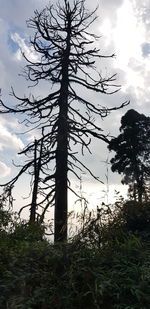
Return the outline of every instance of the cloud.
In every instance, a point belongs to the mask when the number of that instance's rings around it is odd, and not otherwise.
[[[101,105],[110,107],[119,105],[125,100],[130,98],[131,105],[122,110],[114,112],[102,121],[96,120],[99,124],[107,133],[109,132],[113,135],[117,135],[119,129],[121,116],[126,112],[128,108],[134,108],[140,112],[149,114],[150,94],[150,88],[149,84],[150,74],[150,56],[147,51],[150,43],[149,39],[150,37],[149,0],[114,0],[106,1],[102,0],[98,9],[99,19],[93,27],[95,33],[99,32],[102,37],[99,42],[100,51],[104,54],[110,54],[115,52],[116,56],[115,60],[100,61],[99,67],[105,75],[105,66],[109,72],[118,73],[118,83],[123,85],[122,91],[113,96],[97,96],[91,93],[86,95],[94,102],[99,101]],[[9,93],[11,85],[13,85],[17,95],[22,97],[28,93],[26,81],[18,75],[25,63],[21,55],[20,49],[25,52],[26,56],[36,62],[37,56],[31,47],[27,45],[27,41],[30,35],[34,34],[34,30],[26,27],[25,21],[33,15],[35,9],[41,10],[50,0],[36,0],[20,1],[22,0],[6,1],[0,0],[1,7],[0,32],[0,41],[1,51],[0,68],[1,72],[0,81],[0,88],[2,87],[2,93]],[[18,125],[15,120],[2,122],[0,120],[0,142],[1,150],[13,150],[13,152],[23,146],[23,142],[15,133],[18,129]],[[92,141],[92,156],[86,154],[84,159],[89,167],[99,176],[101,180],[105,181],[106,168],[102,163],[107,157],[108,151],[103,142]],[[38,95],[43,96],[50,90],[48,84],[43,82],[42,87],[39,85],[38,89],[33,88],[28,90]],[[85,4],[92,10],[99,4],[99,0],[87,0]],[[116,174],[110,174],[110,183],[116,184],[120,182],[120,177]],[[12,102],[17,103],[15,99],[6,96],[5,102]],[[32,133],[26,138],[32,139]]]
[[[5,86],[7,78],[7,73],[6,75],[5,67],[2,61],[0,61],[0,72],[2,72],[2,74],[0,74],[0,88],[6,87]]]
[[[143,43],[142,46],[142,53],[143,57],[145,57],[149,55],[150,53],[150,43]]]
[[[23,30],[26,29],[26,20],[32,16],[33,16],[34,10],[37,9],[42,9],[45,5],[49,4],[49,0],[27,0],[29,1],[20,0],[6,1],[0,0],[0,4],[1,10],[0,14],[2,18],[8,22],[12,29],[14,26]]]
[[[117,9],[115,25],[113,19],[104,19],[100,29],[103,33],[104,37],[106,37],[105,44],[109,46],[111,42],[114,45],[116,54],[116,60],[115,65],[119,68],[125,70],[127,69],[129,64],[130,58],[134,57],[136,59],[141,60],[142,55],[141,44],[143,44],[145,39],[145,29],[144,24],[140,20],[139,22],[134,10],[133,1],[124,0],[122,6]],[[114,24],[114,27],[111,26]]]
[[[4,126],[1,122],[0,124],[0,149],[1,151],[5,149],[12,149],[19,150],[23,148],[24,146],[24,145],[20,138],[19,138],[14,134],[11,133],[6,126]]]
[[[143,112],[149,102],[150,94],[149,80],[150,78],[150,54],[149,49],[150,43],[149,39],[150,35],[150,21],[148,16],[150,11],[149,6],[149,1],[145,1],[133,0],[124,0],[121,6],[116,9],[116,18],[112,17],[108,14],[101,23],[99,28],[103,34],[103,41],[106,48],[115,50],[116,56],[113,66],[121,75],[123,83],[122,84],[122,89],[123,93],[129,96],[132,104],[134,108],[138,108]]]
[[[27,58],[31,61],[35,62],[38,61],[39,57],[35,51],[34,51],[33,47],[29,47],[25,42],[25,39],[21,38],[19,34],[17,33],[13,33],[15,34],[11,34],[11,38],[19,47],[19,48],[15,54],[16,61],[17,60],[22,60],[22,53],[24,53]]]
[[[10,168],[4,163],[0,161],[0,172],[1,178],[3,178],[7,176],[11,173],[11,168]]]

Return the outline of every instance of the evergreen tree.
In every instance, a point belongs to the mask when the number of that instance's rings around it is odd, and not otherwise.
[[[122,184],[129,184],[129,190],[130,194],[132,193],[133,198],[141,202],[144,197],[146,193],[146,184],[150,177],[150,118],[131,109],[122,117],[120,131],[122,132],[116,138],[112,138],[108,146],[109,150],[116,152],[115,156],[111,159],[112,168],[113,173],[117,171],[120,174],[124,174],[124,178],[122,180]]]

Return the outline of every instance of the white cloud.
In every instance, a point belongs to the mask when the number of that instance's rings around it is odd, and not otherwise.
[[[0,150],[7,149],[14,149],[18,150],[23,148],[24,146],[24,145],[20,138],[19,138],[14,134],[11,133],[6,126],[4,126],[1,122],[0,125]]]
[[[114,30],[114,39],[115,45],[117,49],[117,63],[120,68],[125,69],[129,64],[129,60],[133,57],[138,60],[142,60],[142,55],[141,44],[144,43],[145,39],[145,29],[144,25],[141,20],[139,22],[138,18],[135,13],[135,9],[132,1],[126,0],[125,0],[121,8],[118,9],[117,16],[117,22],[116,27]]]
[[[23,52],[27,58],[31,61],[35,62],[38,61],[39,58],[37,54],[34,50],[33,47],[26,46],[28,45],[25,43],[25,39],[21,38],[21,36],[17,33],[13,33],[15,34],[11,34],[11,38],[14,42],[18,44],[19,48],[16,53],[15,56],[17,60],[22,60],[22,53],[20,52]]]
[[[148,25],[147,13],[148,9],[148,0],[141,4],[138,0],[124,0],[122,5],[116,11],[116,20],[106,17],[102,23],[100,29],[106,38],[104,41],[107,48],[113,45],[116,55],[116,59],[114,63],[115,69],[123,72],[124,78],[124,82],[122,90],[125,94],[129,93],[133,96],[138,106],[149,100],[150,94],[149,80],[150,78],[150,54],[143,55],[143,44],[150,43],[150,30],[147,25]]]
[[[6,83],[7,78],[6,75],[7,75],[5,69],[5,67],[2,61],[0,61],[0,72],[3,74],[0,74],[0,88],[4,87]]]
[[[1,178],[8,176],[11,172],[11,168],[10,168],[4,163],[0,161],[0,174]]]

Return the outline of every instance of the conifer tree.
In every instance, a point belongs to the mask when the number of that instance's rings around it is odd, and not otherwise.
[[[123,174],[124,176],[121,183],[129,184],[129,191],[130,195],[132,194],[135,201],[137,200],[142,203],[142,199],[145,199],[147,182],[150,180],[150,117],[147,117],[143,114],[141,114],[132,109],[131,109],[122,117],[120,131],[122,132],[116,138],[112,138],[109,144],[109,150],[116,152],[115,156],[111,159],[112,168],[111,166],[113,172],[117,171],[119,174]]]

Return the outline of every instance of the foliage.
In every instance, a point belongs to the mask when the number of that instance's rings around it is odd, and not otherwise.
[[[146,184],[149,180],[150,174],[150,118],[131,109],[122,117],[120,131],[122,132],[116,138],[112,138],[109,145],[109,150],[113,150],[116,152],[115,156],[111,159],[112,169],[113,172],[117,171],[119,174],[123,174],[125,178],[123,178],[121,183],[130,184],[130,191],[133,191],[133,196],[134,200],[138,200],[140,202],[146,198]]]
[[[21,222],[21,224],[15,224],[15,227],[12,233],[11,234],[11,238],[15,240],[26,241],[32,241],[30,242],[41,240],[43,239],[46,226],[40,224],[37,222]]]
[[[100,222],[100,217],[87,218],[84,229],[67,244],[52,244],[46,240],[37,240],[34,236],[37,232],[37,227],[28,230],[28,227],[24,225],[16,228],[15,233],[7,233],[7,238],[0,238],[0,307],[4,309],[14,309],[18,308],[27,309],[48,309],[51,307],[55,309],[74,309],[78,308],[97,309],[125,309],[129,308],[138,309],[148,309],[150,301],[150,267],[149,258],[150,250],[148,239],[143,238],[143,231],[139,230],[139,235],[128,230],[128,226],[125,223],[131,214],[128,202],[121,208],[116,207],[112,212],[106,208],[104,212],[101,211],[101,218],[105,219],[105,223]],[[147,211],[149,205],[145,205],[143,209]],[[33,233],[33,238],[27,236]],[[25,230],[28,234],[25,238]]]
[[[124,219],[127,229],[133,231],[133,232],[138,231],[149,230],[150,232],[150,202],[145,203],[147,202],[142,203],[131,201],[127,201],[129,202],[124,203],[122,210],[122,215]]]
[[[7,209],[7,200],[9,200],[9,204],[11,207],[12,203],[12,198],[11,193],[8,187],[5,187],[2,194],[0,196],[0,232],[6,230],[9,224],[10,225],[12,222],[12,218],[11,213],[9,209]]]

